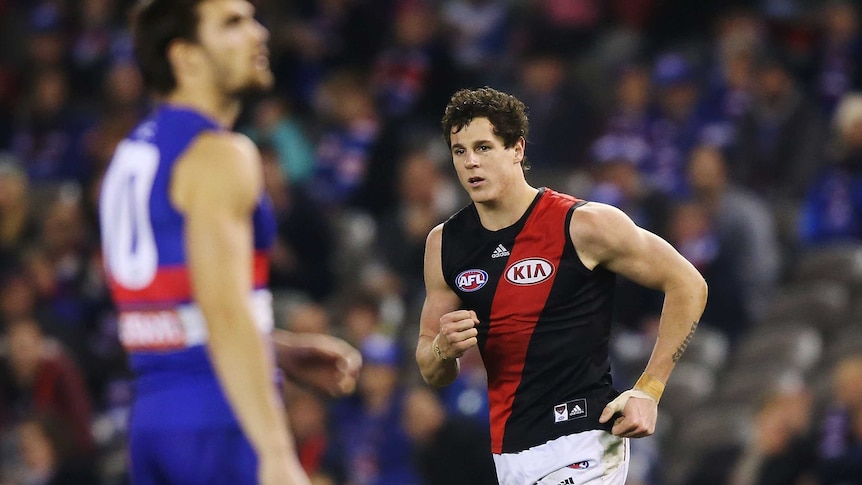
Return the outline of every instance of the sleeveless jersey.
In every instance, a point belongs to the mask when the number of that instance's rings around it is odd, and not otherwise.
[[[193,300],[184,237],[185,219],[170,202],[169,190],[172,171],[177,160],[199,133],[221,129],[216,123],[193,110],[163,105],[137,127],[118,147],[105,175],[100,196],[100,219],[104,261],[111,292],[119,312],[120,339],[129,356],[129,361],[136,378],[136,396],[132,419],[132,428],[184,428],[227,424],[236,420],[221,390],[206,350],[207,328],[202,312]],[[254,230],[253,291],[251,295],[257,327],[266,334],[273,328],[271,294],[267,289],[268,269],[268,251],[275,233],[274,215],[267,198],[262,195],[252,216]]]
[[[610,429],[610,425],[599,424],[598,419],[604,406],[618,394],[611,386],[609,347],[614,275],[600,266],[591,271],[582,264],[571,241],[568,230],[573,212],[583,201],[543,188],[521,219],[511,226],[497,231],[486,230],[481,224],[475,205],[471,204],[454,215],[444,224],[441,249],[443,273],[447,283],[460,298],[465,309],[475,310],[478,318],[478,346],[488,374],[492,453],[516,453],[562,436],[593,429]]]

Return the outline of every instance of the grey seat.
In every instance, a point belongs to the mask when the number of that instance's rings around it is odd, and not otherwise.
[[[795,280],[799,282],[809,282],[825,280],[839,282],[843,284],[862,284],[862,244],[846,244],[815,248],[810,250],[799,258],[793,275]]]
[[[824,334],[829,334],[842,325],[850,306],[850,292],[843,284],[833,281],[818,281],[806,283],[798,283],[783,290],[777,295],[773,301],[762,326],[767,327],[783,326],[788,322],[803,322],[814,326]]]
[[[775,325],[756,329],[744,337],[733,356],[734,367],[758,367],[764,365],[776,365],[799,370],[803,373],[816,366],[821,356],[824,346],[823,338],[817,328],[800,322],[789,322],[784,325]]]

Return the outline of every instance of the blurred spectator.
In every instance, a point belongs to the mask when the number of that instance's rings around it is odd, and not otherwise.
[[[321,304],[313,302],[305,302],[291,305],[289,309],[284,327],[291,332],[300,333],[309,333],[332,334],[330,313]]]
[[[801,220],[801,235],[804,242],[811,244],[819,244],[848,241],[862,241],[862,94],[848,94],[841,102],[835,114],[834,126],[837,137],[834,155],[834,162],[823,170],[817,179],[810,185]]]
[[[46,415],[40,415],[25,420],[18,428],[20,454],[23,462],[21,485],[98,485],[101,481],[96,474],[90,458],[81,454],[81,449],[72,441],[67,423]]]
[[[857,483],[862,474],[862,355],[854,354],[844,358],[834,368],[832,378],[831,404],[823,420],[819,446],[819,458],[817,468],[817,477],[821,485],[833,485]]]
[[[12,270],[0,280],[0,322],[6,325],[13,321],[32,317],[41,313],[37,309],[38,295],[36,285],[31,276],[22,270]]]
[[[432,228],[445,220],[458,204],[458,190],[442,173],[438,164],[427,151],[422,150],[407,154],[398,168],[398,202],[382,218],[378,227],[378,256],[399,280],[403,293],[408,299],[422,293],[424,284],[421,273],[417,269],[423,266],[426,237]]]
[[[340,468],[339,456],[332,454],[335,450],[327,428],[327,413],[323,401],[311,393],[299,391],[295,393],[289,398],[286,409],[294,439],[296,443],[298,457],[303,468],[312,481],[336,477],[343,478],[344,470]]]
[[[363,182],[368,168],[369,158],[378,140],[380,129],[380,122],[370,91],[363,77],[354,72],[342,71],[327,78],[316,94],[316,107],[325,123],[325,127],[318,144],[314,177],[311,187],[315,198],[328,208],[339,209],[349,202]]]
[[[724,148],[733,146],[736,140],[736,132],[740,119],[750,108],[753,99],[755,63],[762,49],[762,40],[764,28],[759,18],[751,11],[734,9],[719,18],[717,25],[717,34],[714,44],[714,59],[701,108],[703,115],[709,122],[701,141]]]
[[[503,0],[447,0],[442,4],[440,16],[452,56],[460,69],[467,73],[467,80],[479,84],[491,83],[504,70],[511,41],[511,3]],[[445,106],[445,100],[435,109],[439,112],[439,106]]]
[[[359,349],[366,340],[373,335],[382,331],[382,318],[380,310],[380,299],[371,292],[359,290],[347,296],[342,319],[344,325],[345,339]]]
[[[803,387],[796,389],[779,389],[768,392],[761,399],[753,418],[751,435],[746,443],[711,450],[700,460],[695,472],[688,478],[687,483],[693,485],[802,485],[811,483],[815,454],[814,447],[810,440],[810,431],[812,408],[812,393]]]
[[[64,2],[53,0],[42,0],[31,5],[27,35],[25,42],[27,47],[25,65],[28,71],[63,68],[68,63],[68,35],[64,7]]]
[[[301,0],[294,3],[294,18],[289,17],[287,22],[269,30],[278,36],[282,30],[287,38],[288,50],[283,57],[276,51],[275,72],[280,84],[286,84],[294,100],[303,107],[313,107],[315,94],[323,82],[336,70],[346,68],[357,68],[368,65],[383,45],[387,29],[368,26],[391,25],[392,12],[397,0],[358,1],[352,0]],[[279,1],[270,10],[284,11],[287,6]]]
[[[338,402],[333,410],[334,435],[340,440],[337,445],[344,450],[348,484],[353,485],[415,485],[420,483],[412,462],[412,448],[401,424],[404,397],[399,380],[400,352],[395,342],[382,334],[373,334],[365,339],[361,346],[363,365],[360,375],[358,394]]]
[[[822,38],[818,47],[815,65],[816,72],[815,85],[815,92],[818,96],[825,115],[831,118],[835,108],[843,96],[851,91],[862,90],[862,34],[859,27],[859,3],[846,0],[832,0],[824,3],[820,10]]]
[[[757,65],[753,105],[743,117],[737,130],[738,140],[735,156],[731,158],[731,174],[733,180],[768,197],[769,203],[801,199],[808,181],[820,164],[823,156],[824,130],[818,109],[804,97],[785,62],[773,54],[763,59]]]
[[[690,201],[678,204],[672,214],[669,229],[670,241],[679,252],[699,270],[709,285],[709,298],[701,321],[722,331],[731,343],[735,343],[747,329],[750,323],[744,303],[741,282],[736,271],[739,265],[735,260],[738,256],[728,250],[727,243],[720,236],[714,221],[707,208],[698,202]]]
[[[530,109],[530,144],[528,152],[532,168],[538,172],[548,172],[555,174],[584,167],[587,144],[596,134],[596,118],[592,107],[587,103],[584,86],[577,86],[570,77],[565,58],[553,52],[526,53],[518,72],[518,81],[513,91]]]
[[[451,485],[497,485],[496,473],[490,451],[490,436],[486,428],[473,421],[447,415],[439,399],[429,388],[414,388],[408,392],[404,402],[403,427],[414,445],[416,463],[422,479],[421,483],[428,485],[446,484]]]
[[[5,427],[21,420],[31,413],[46,413],[54,416],[69,426],[74,447],[82,453],[87,454],[93,451],[93,440],[90,429],[91,404],[82,374],[75,363],[57,342],[45,337],[35,320],[24,319],[11,322],[6,326],[8,353],[0,404],[0,422]]]
[[[396,8],[394,22],[392,26],[391,39],[375,59],[372,69],[371,85],[381,116],[391,121],[405,121],[412,118],[436,125],[439,107],[444,106],[448,98],[462,83],[452,60],[440,39],[437,17],[432,5],[420,0],[402,0]]]
[[[270,256],[270,284],[273,289],[295,291],[319,301],[324,299],[336,290],[332,258],[335,245],[333,233],[329,221],[306,193],[302,185],[292,185],[282,170],[272,146],[265,145],[260,148],[263,162],[265,188],[272,202],[277,222],[277,236],[274,248]]]
[[[719,149],[708,146],[699,146],[692,153],[688,171],[688,179],[694,196],[708,211],[728,252],[734,255],[733,262],[738,265],[735,271],[742,286],[741,293],[745,301],[746,313],[755,321],[759,321],[767,311],[780,274],[781,252],[775,229],[775,222],[767,204],[755,194],[730,182],[723,153]]]
[[[299,121],[292,113],[287,102],[276,96],[268,96],[258,102],[254,109],[254,116],[251,125],[244,130],[248,136],[260,146],[271,146],[275,153],[282,172],[293,185],[304,185],[312,175],[314,167],[314,154],[312,145]]]
[[[111,63],[112,52],[111,47],[118,34],[113,24],[115,11],[118,2],[107,0],[84,0],[76,3],[74,15],[76,19],[76,29],[70,43],[69,50],[72,71],[74,75],[73,84],[74,91],[79,95],[91,99],[98,99],[103,74]],[[102,91],[109,94],[111,91]]]
[[[615,93],[614,105],[608,117],[608,134],[623,136],[636,136],[642,138],[644,144],[648,144],[648,136],[647,125],[650,106],[651,79],[648,68],[643,65],[633,63],[617,68],[615,74]]]
[[[555,50],[562,55],[571,57],[589,50],[595,38],[602,16],[602,2],[595,0],[533,0],[527,3],[527,17],[526,22],[529,48],[539,50]]]
[[[88,158],[88,163],[93,174],[100,174],[107,166],[118,144],[137,124],[143,117],[147,107],[142,78],[137,66],[127,61],[120,61],[112,64],[104,70],[104,78],[98,83],[105,95],[101,97],[99,105],[99,118],[95,125],[84,135],[84,149]]]
[[[656,111],[650,116],[647,129],[651,151],[650,156],[639,168],[649,182],[669,194],[679,197],[685,192],[685,171],[688,153],[700,140],[705,124],[697,110],[700,96],[699,80],[694,66],[682,54],[666,53],[656,59],[652,75],[653,83],[656,89]]]
[[[82,136],[90,124],[72,105],[69,96],[69,84],[66,72],[55,67],[37,71],[30,85],[28,97],[14,123],[15,128],[11,143],[11,150],[20,160],[33,185],[55,184],[66,181],[84,182],[90,173],[83,156]]]
[[[588,199],[613,205],[623,210],[636,224],[664,237],[667,233],[667,226],[671,204],[670,199],[645,181],[637,168],[649,157],[650,150],[644,140],[635,136],[606,135],[595,142],[592,147],[593,173],[595,184]]]
[[[32,210],[28,189],[29,183],[26,175],[15,162],[13,157],[0,155],[0,279],[2,274],[21,263],[21,256],[25,249],[35,243],[38,231],[35,217]]]

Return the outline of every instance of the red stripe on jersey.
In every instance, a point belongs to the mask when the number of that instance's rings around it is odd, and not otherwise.
[[[269,256],[268,251],[265,250],[255,251],[253,262],[253,289],[259,289],[268,286],[269,276]]]
[[[512,405],[521,380],[527,352],[533,332],[552,288],[567,239],[567,232],[564,227],[565,213],[572,204],[560,204],[553,195],[546,193],[536,205],[515,240],[509,259],[509,268],[522,260],[530,258],[541,258],[553,264],[553,274],[547,279],[533,285],[516,285],[508,281],[505,274],[501,277],[493,299],[490,316],[490,326],[483,351],[485,364],[488,375],[492,453],[502,453],[505,429],[512,412]]]
[[[183,302],[190,300],[191,296],[190,283],[187,266],[163,266],[158,269],[153,280],[147,287],[137,290],[125,288],[110,277],[110,285],[114,301],[121,307],[132,304],[148,303]]]
[[[109,277],[109,283],[114,300],[119,307],[144,304],[153,304],[160,307],[173,304],[187,302],[192,299],[191,285],[188,268],[185,264],[178,266],[164,266],[159,268],[153,281],[145,288],[138,290],[133,290],[125,288]],[[252,282],[254,290],[267,286],[269,277],[269,257],[267,251],[255,251],[252,264]]]

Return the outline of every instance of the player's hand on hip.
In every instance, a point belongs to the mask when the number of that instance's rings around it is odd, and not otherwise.
[[[440,349],[441,354],[447,358],[456,358],[460,357],[470,348],[476,346],[478,342],[477,338],[478,332],[475,326],[479,321],[474,310],[457,310],[452,312],[445,314],[440,318],[440,332],[435,338]]]
[[[611,401],[604,409],[599,419],[599,423],[605,423],[617,416],[613,423],[612,434],[622,437],[635,438],[650,436],[655,432],[658,402],[649,395],[638,389],[630,389]]]

